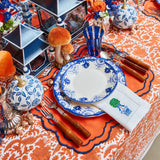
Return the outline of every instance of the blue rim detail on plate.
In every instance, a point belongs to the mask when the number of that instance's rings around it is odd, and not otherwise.
[[[91,117],[100,116],[106,113],[90,104],[84,103],[80,103],[73,101],[64,94],[61,88],[61,78],[62,76],[69,67],[77,62],[76,60],[75,60],[68,63],[61,68],[57,74],[54,81],[53,88],[54,95],[59,104],[67,111],[73,114],[74,115],[82,117]],[[104,61],[108,63],[116,70],[118,78],[118,82],[122,84],[126,85],[126,79],[124,74],[120,67],[118,66],[114,63],[106,59],[100,58]],[[91,57],[92,59],[96,59],[98,57]]]
[[[117,79],[117,73],[112,66],[105,61],[100,58],[97,57],[96,59],[90,58],[92,57],[89,57],[85,58],[77,59],[75,64],[70,66],[63,75],[61,81],[61,86],[63,91],[71,100],[76,101],[82,103],[93,103],[97,102],[106,98],[113,92],[117,85],[118,80]],[[87,78],[86,80],[86,76],[88,76]],[[96,77],[98,76],[99,78]]]

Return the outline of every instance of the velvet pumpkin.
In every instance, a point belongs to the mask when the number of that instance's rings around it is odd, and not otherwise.
[[[2,50],[1,52],[0,50],[0,81],[1,81],[3,82],[8,80],[15,74],[16,70],[15,66],[13,64],[13,60],[11,55],[10,52]]]

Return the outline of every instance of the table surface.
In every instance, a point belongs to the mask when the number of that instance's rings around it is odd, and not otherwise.
[[[0,146],[0,158],[3,160],[23,159],[22,160],[28,159],[41,160],[47,159],[60,160],[66,160],[70,159],[75,160],[80,160],[85,159],[89,160],[112,159],[141,159],[154,139],[160,131],[160,103],[159,99],[160,87],[159,83],[160,77],[160,61],[159,57],[160,51],[160,6],[157,5],[156,1],[149,0],[137,9],[138,15],[138,19],[136,23],[141,27],[132,35],[129,35],[129,30],[114,30],[114,29],[104,34],[103,40],[106,44],[121,51],[127,52],[132,56],[151,65],[151,69],[147,74],[145,83],[141,83],[126,73],[125,74],[127,82],[127,86],[133,91],[151,104],[151,108],[147,114],[130,135],[127,130],[126,130],[106,114],[98,117],[86,118],[78,117],[70,114],[70,116],[84,125],[89,127],[89,131],[94,135],[88,140],[84,140],[84,145],[78,149],[68,141],[59,130],[55,127],[54,123],[45,120],[40,113],[38,109],[39,106],[31,111],[35,115],[34,118],[35,122],[34,125],[26,127],[20,135],[7,135]],[[75,51],[74,57],[78,58],[83,55],[85,44],[84,36],[80,36],[73,42]],[[44,86],[54,73],[58,73],[58,71],[52,64],[52,66],[44,70],[38,77],[41,81]],[[53,99],[55,99],[53,95],[52,89],[45,93],[45,94]],[[53,55],[49,56],[52,60]],[[60,118],[56,112],[58,118]],[[99,126],[95,124],[101,124]],[[108,129],[109,125],[111,129]]]

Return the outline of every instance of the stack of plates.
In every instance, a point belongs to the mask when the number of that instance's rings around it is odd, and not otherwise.
[[[99,116],[103,114],[105,113],[91,104],[102,100],[106,98],[113,92],[119,82],[125,85],[126,85],[126,81],[125,76],[121,69],[115,64],[109,60],[97,57],[85,57],[68,63],[64,66],[61,69],[56,76],[54,82],[53,89],[55,97],[60,105],[66,110],[75,115],[84,117],[88,117]]]

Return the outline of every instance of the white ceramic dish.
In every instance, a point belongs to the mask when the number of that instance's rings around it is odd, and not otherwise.
[[[65,94],[71,99],[78,102],[83,103],[93,103],[102,100],[108,96],[112,93],[116,86],[118,81],[116,72],[112,66],[106,62],[105,62],[100,58],[96,58],[94,59],[90,57],[86,58],[82,58],[77,60],[75,64],[71,65],[70,66],[66,71],[62,77],[61,84],[62,89]]]

